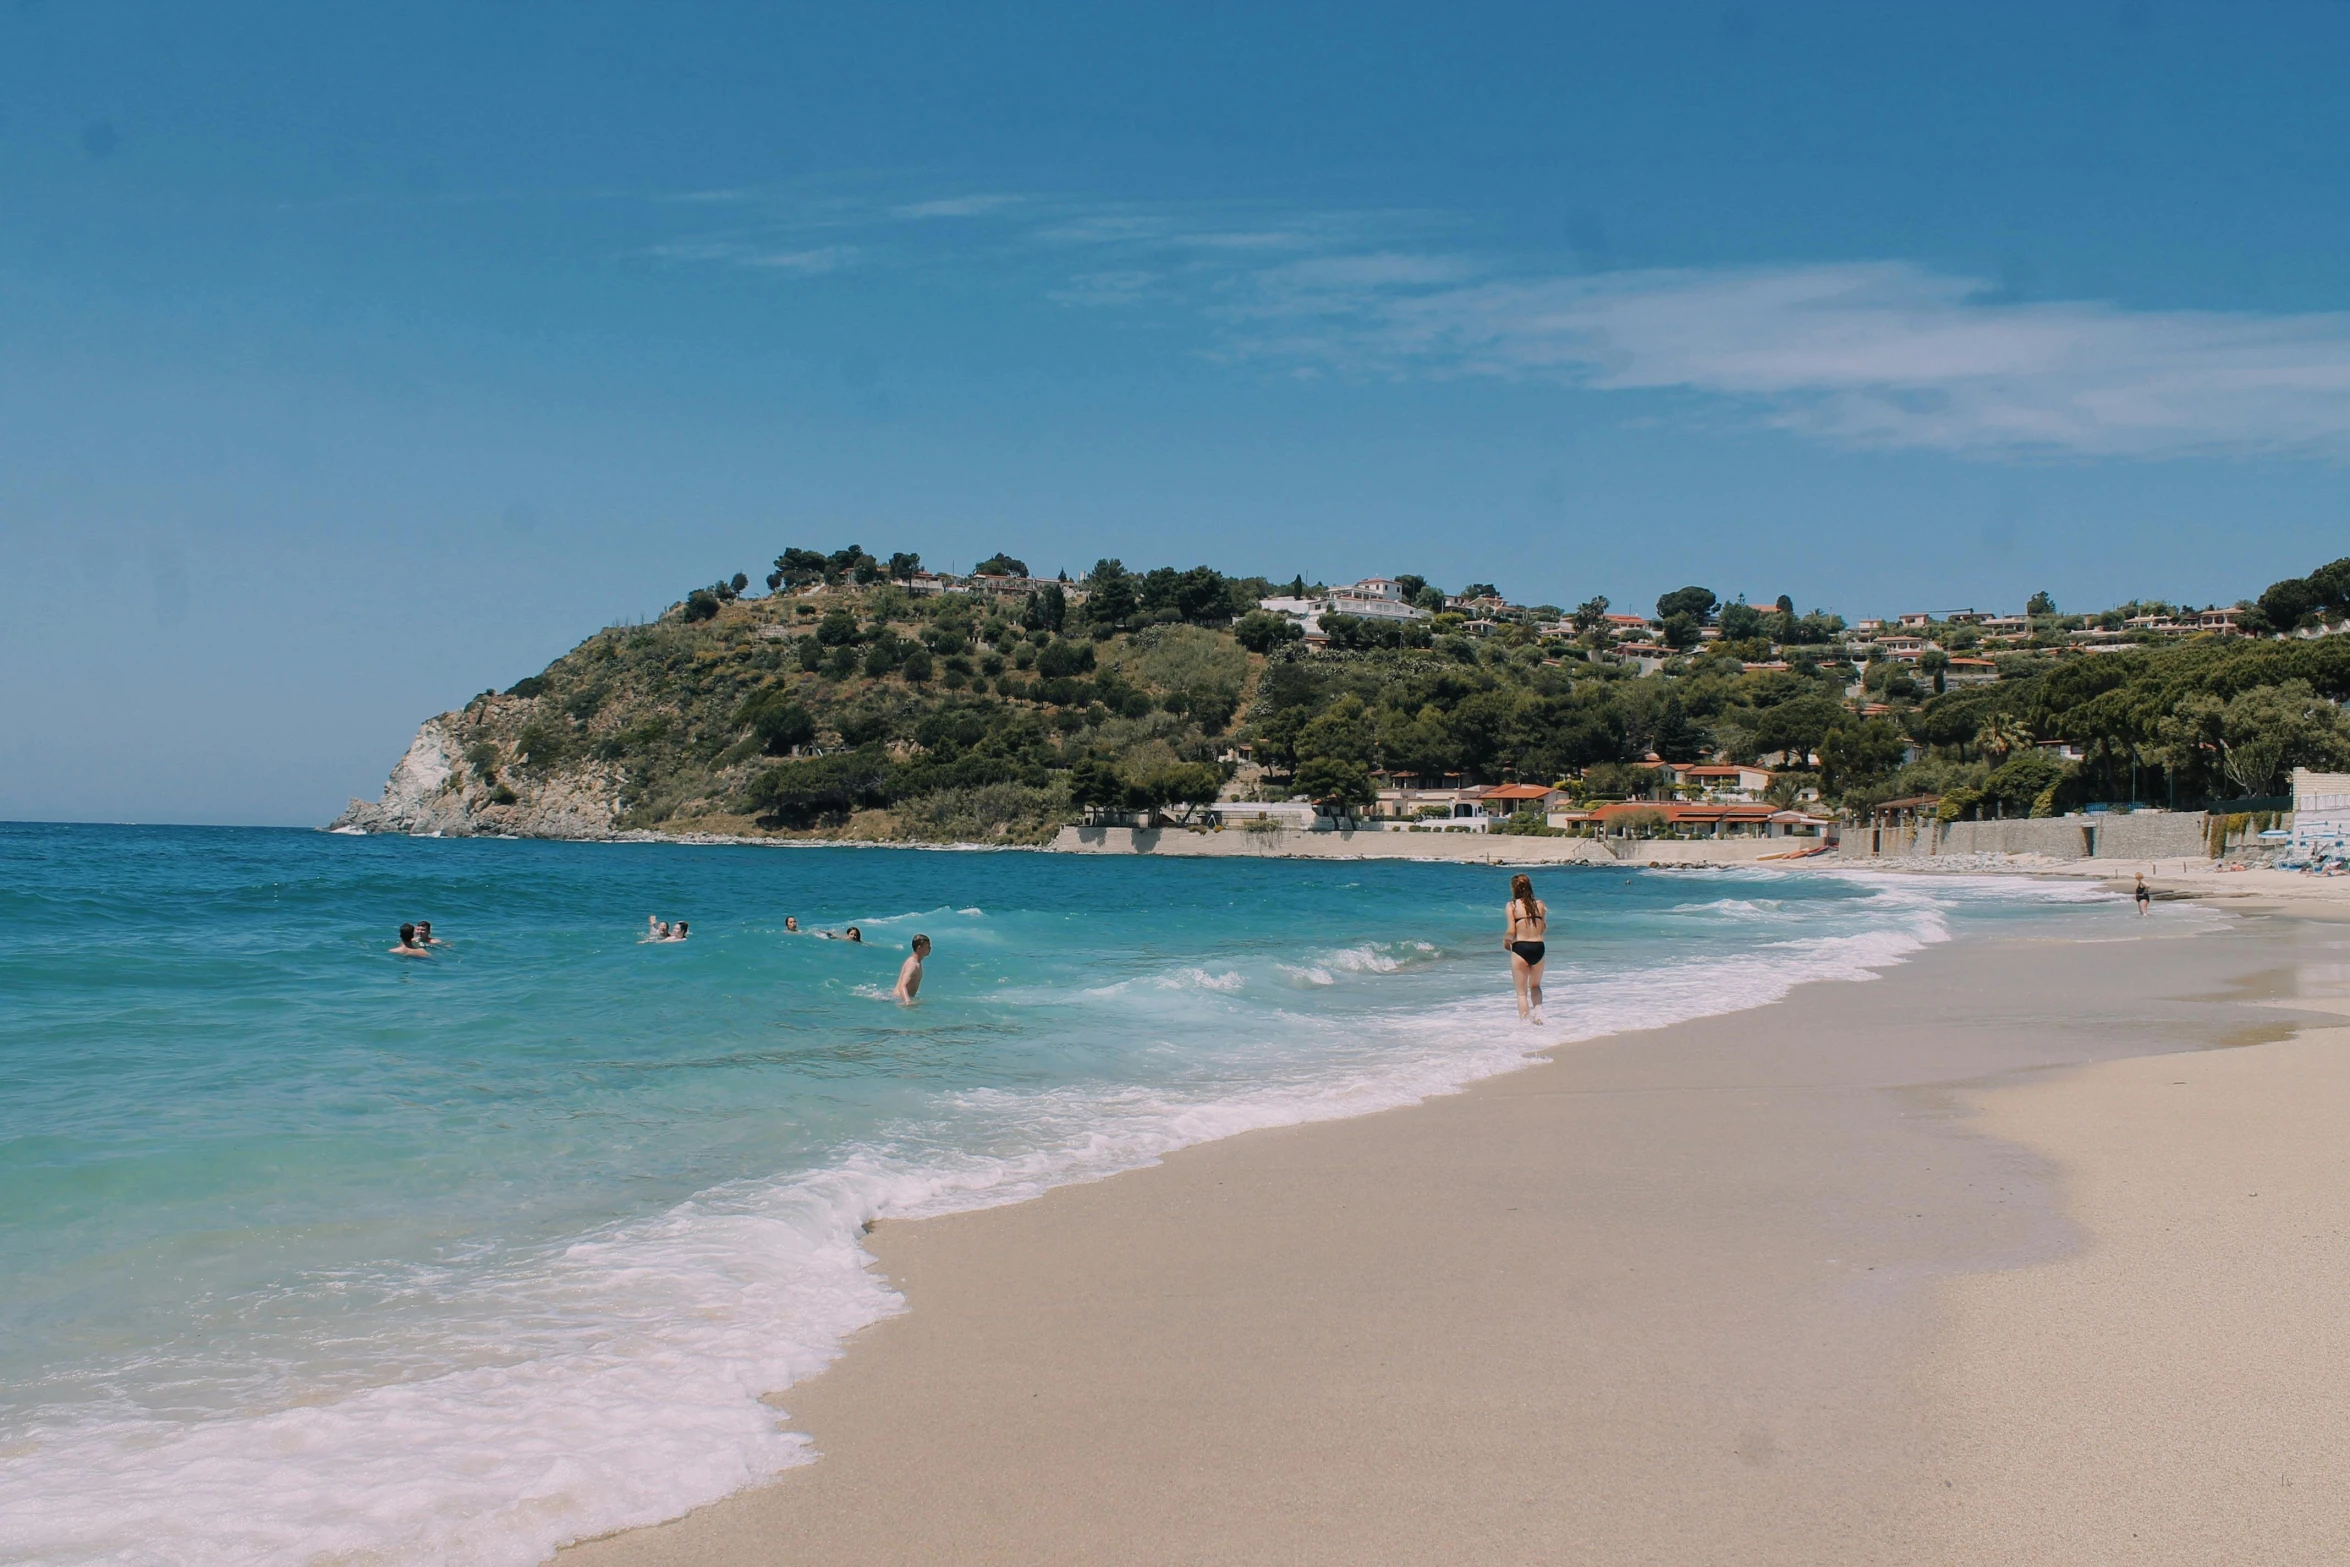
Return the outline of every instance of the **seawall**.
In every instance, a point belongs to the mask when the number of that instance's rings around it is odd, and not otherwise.
[[[2205,817],[2201,812],[2143,812],[2033,819],[1928,823],[1913,827],[1845,826],[1838,857],[1846,861],[1967,855],[2028,855],[2054,859],[2114,858],[2140,860],[2206,858]]]
[[[1060,852],[1173,856],[1350,859],[1405,859],[1483,864],[1708,865],[1746,864],[1812,846],[1817,840],[1797,839],[1662,840],[1531,837],[1491,834],[1354,831],[1140,829],[1120,827],[1064,827],[1050,846]]]

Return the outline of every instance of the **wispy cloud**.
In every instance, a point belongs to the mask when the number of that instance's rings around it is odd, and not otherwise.
[[[856,263],[861,255],[860,249],[852,245],[833,245],[809,249],[773,252],[747,252],[739,258],[741,265],[775,270],[801,275],[814,275],[835,271]]]
[[[891,216],[904,220],[981,216],[1020,203],[1023,198],[1017,195],[995,194],[972,194],[957,197],[922,201],[897,206],[890,209]]]
[[[2350,454],[2350,314],[2261,315],[2200,311],[2133,311],[2090,301],[2001,302],[1984,281],[1892,263],[1691,271],[1636,271],[1588,277],[1504,277],[1464,260],[1454,280],[1439,259],[1365,256],[1315,260],[1240,278],[1213,312],[1227,330],[1226,355],[1361,374],[1539,378],[1598,390],[1681,390],[1732,400],[1763,423],[1842,445],[1923,448],[1987,455],[2031,453],[2143,457],[2290,452]]]
[[[2135,310],[2089,300],[2027,302],[1985,280],[1891,262],[1579,273],[1473,247],[1459,218],[1425,211],[1278,211],[1263,207],[1091,202],[1047,195],[968,194],[893,202],[709,193],[747,221],[720,234],[679,237],[649,254],[807,278],[851,267],[942,268],[1053,304],[1191,324],[1200,353],[1301,377],[1505,378],[1600,391],[1680,393],[1698,399],[1701,417],[1732,419],[1846,447],[1930,449],[1988,458],[2297,454],[2350,458],[2350,314]]]

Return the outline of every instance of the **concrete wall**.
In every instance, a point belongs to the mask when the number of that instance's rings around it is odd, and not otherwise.
[[[1453,833],[1303,831],[1255,832],[1235,828],[1213,831],[1068,826],[1060,831],[1051,847],[1066,852],[1205,857],[1383,858],[1487,864],[1742,865],[1817,843],[1808,839],[1616,840]]]
[[[1841,860],[1983,854],[2028,854],[2060,859],[2156,859],[2208,857],[2202,813],[2141,811],[2127,814],[2103,813],[2093,816],[1930,824],[1911,830],[1847,825],[1842,831]]]

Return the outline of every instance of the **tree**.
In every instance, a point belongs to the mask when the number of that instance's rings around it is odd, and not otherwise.
[[[921,558],[919,553],[893,552],[889,558],[887,566],[887,574],[891,580],[907,584],[921,571]]]
[[[2018,749],[2031,746],[2035,738],[2030,728],[2012,713],[1995,709],[1985,717],[1972,739],[1986,757],[1996,756],[2003,762]]]
[[[1701,624],[1712,618],[1719,601],[1712,590],[1697,586],[1687,586],[1662,595],[1657,601],[1656,612],[1659,620],[1668,620],[1677,615],[1687,616]]]
[[[892,766],[879,748],[865,748],[855,752],[780,763],[757,777],[746,792],[746,803],[755,815],[794,827],[806,827],[824,819],[838,819],[859,808],[887,804]]]
[[[1376,799],[1376,791],[1365,768],[1358,763],[1340,757],[1316,756],[1301,764],[1295,778],[1296,788],[1318,804],[1344,814],[1353,807],[1368,805]]]
[[[1917,666],[1920,672],[1931,677],[1932,688],[1935,694],[1942,694],[1946,687],[1946,673],[1950,662],[1949,655],[1938,647],[1929,647],[1920,654]]]
[[[1605,625],[1611,601],[1604,595],[1595,595],[1577,606],[1572,615],[1573,623],[1578,633],[1588,636]]]
[[[811,743],[816,734],[814,719],[807,709],[792,699],[791,692],[784,686],[768,686],[751,694],[737,709],[734,722],[738,728],[747,728],[760,740],[762,752],[771,755],[788,755],[794,748]]]
[[[1404,601],[1408,603],[1417,603],[1420,594],[1430,586],[1427,578],[1416,574],[1402,573],[1394,579]]]
[[[734,594],[738,595],[748,587],[749,579],[746,573],[737,572],[729,580],[729,585]]]
[[[1720,626],[1724,640],[1741,641],[1761,638],[1763,626],[1761,612],[1741,600],[1723,608],[1720,614]]]
[[[917,685],[927,682],[933,675],[933,656],[923,647],[915,646],[908,651],[900,664],[900,672],[908,682]]]
[[[1824,735],[1818,748],[1822,767],[1822,786],[1825,793],[1840,794],[1892,773],[1902,763],[1906,742],[1900,731],[1882,718],[1846,722]]]
[[[2318,588],[2307,578],[2290,578],[2274,583],[2260,595],[2257,606],[2264,621],[2278,632],[2290,632],[2314,619],[2323,602],[2323,597]]]
[[[1198,808],[1214,802],[1220,795],[1224,779],[1219,769],[1207,763],[1178,763],[1151,774],[1143,781],[1143,789],[1153,807],[1180,807],[1179,820],[1187,823]]]
[[[1306,594],[1306,586],[1300,573],[1284,590],[1285,595],[1294,598],[1303,598]]]
[[[1234,635],[1243,647],[1254,653],[1263,654],[1284,643],[1302,638],[1304,628],[1287,616],[1257,609],[1245,615],[1234,625]]]
[[[1063,629],[1068,611],[1065,590],[1056,581],[1030,593],[1023,611],[1023,624],[1028,629],[1058,633]]]
[[[1094,624],[1111,627],[1122,626],[1135,614],[1139,604],[1137,583],[1134,578],[1115,557],[1097,561],[1087,580],[1088,596],[1085,606],[1087,620]]]
[[[2223,770],[2244,796],[2272,794],[2287,766],[2341,767],[2350,759],[2350,722],[2336,705],[2320,697],[2306,681],[2295,679],[2276,685],[2253,686],[2228,700],[2222,716]]]
[[[824,580],[827,572],[827,559],[823,552],[789,546],[774,561],[775,570],[768,579],[771,590],[787,586],[796,588]]]
[[[707,589],[696,589],[689,593],[684,603],[684,619],[689,623],[712,619],[719,613],[720,603],[715,594]]]
[[[2054,599],[2044,590],[2033,593],[2027,603],[2026,616],[2034,618],[2054,617],[2058,612]]]
[[[1026,578],[1031,574],[1025,562],[1000,551],[977,565],[974,569],[974,575],[985,576],[1004,576]]]
[[[1501,596],[1498,589],[1493,583],[1468,583],[1462,590],[1461,597],[1465,599],[1499,599]]]
[[[1702,638],[1702,622],[1696,617],[1686,613],[1673,613],[1663,616],[1662,633],[1665,644],[1676,651],[1695,646]]]
[[[1782,593],[1775,601],[1775,608],[1778,614],[1789,617],[1795,616],[1795,605],[1790,595]]]

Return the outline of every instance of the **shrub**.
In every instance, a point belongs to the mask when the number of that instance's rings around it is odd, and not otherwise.
[[[525,699],[537,697],[547,689],[548,683],[543,676],[533,675],[519,680],[507,690],[506,695]]]
[[[923,648],[915,647],[906,654],[899,667],[900,672],[909,683],[919,684],[929,681],[933,674],[933,663],[931,654]]]
[[[815,738],[815,720],[805,707],[794,701],[786,687],[769,686],[754,693],[743,702],[734,716],[737,728],[748,728],[760,742],[762,751],[771,755],[785,755],[796,747],[808,744]]]
[[[708,589],[696,589],[687,595],[684,605],[683,617],[689,623],[712,619],[718,614],[720,606],[717,596]]]

